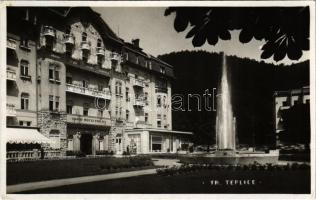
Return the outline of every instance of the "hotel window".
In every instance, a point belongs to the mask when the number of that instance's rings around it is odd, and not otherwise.
[[[115,116],[118,117],[118,113],[119,109],[118,107],[115,107]]]
[[[83,32],[82,35],[82,42],[86,42],[87,40],[87,33]]]
[[[49,71],[49,79],[52,80],[54,79],[54,68],[50,66]]]
[[[83,114],[84,116],[88,116],[89,112],[88,113],[89,109],[88,107],[84,107],[83,110]]]
[[[160,128],[161,128],[161,120],[157,120],[157,127]]]
[[[58,67],[52,64],[49,66],[49,80],[58,81],[60,81],[59,76],[59,74]]]
[[[129,88],[127,86],[126,88],[126,101],[130,101],[129,92]]]
[[[85,51],[83,51],[82,54],[82,58],[83,62],[87,63],[88,62],[89,52]]]
[[[55,96],[55,110],[57,110],[58,112],[59,108],[59,101],[60,97],[59,96]]]
[[[19,125],[22,126],[24,125],[24,122],[23,121],[19,121]]]
[[[126,110],[126,119],[128,122],[129,118],[129,114],[130,114],[129,110]]]
[[[136,56],[136,64],[139,64],[139,58],[140,57]]]
[[[167,120],[167,117],[164,113],[163,118],[165,120]]]
[[[66,83],[68,84],[72,84],[72,77],[70,76],[66,76]]]
[[[103,110],[99,109],[98,112],[98,117],[103,117]]]
[[[163,104],[162,104],[166,109],[166,96],[163,96]]]
[[[104,86],[102,84],[98,84],[98,91],[103,91]]]
[[[165,67],[160,66],[160,72],[163,74],[165,74],[166,70],[165,72]]]
[[[161,107],[161,96],[159,94],[157,97],[157,107]]]
[[[26,122],[27,126],[31,126],[31,122],[29,121]]]
[[[72,55],[72,46],[68,45],[66,45],[66,50],[65,54],[67,58],[70,58]]]
[[[66,106],[67,114],[72,114],[72,110],[73,106],[72,105],[68,105]]]
[[[102,43],[101,39],[98,39],[97,42],[97,47],[102,47]]]
[[[151,139],[152,149],[151,147],[152,151],[156,152],[160,152],[162,149],[162,137],[160,136],[152,136]]]
[[[22,36],[21,37],[20,44],[20,48],[30,50],[29,43],[29,41],[26,37]]]
[[[288,106],[288,101],[283,101],[282,104],[282,106]]]
[[[146,105],[150,104],[148,102],[148,93],[146,91],[144,94],[144,100]]]
[[[86,80],[82,80],[82,87],[87,88],[88,88],[88,82]]]
[[[97,59],[97,65],[102,66],[104,60],[103,56],[98,56]]]
[[[29,62],[25,60],[21,60],[20,64],[21,76],[29,76]]]
[[[54,110],[53,105],[54,107],[54,96],[53,95],[49,95],[49,110],[52,111]]]
[[[150,61],[148,61],[148,66],[150,70],[152,67],[152,62]]]
[[[50,148],[56,149],[60,149],[60,134],[59,130],[51,130],[49,134],[49,138],[52,142],[50,146],[52,147]]]
[[[118,81],[115,83],[115,94],[118,95],[122,95],[122,83]]]
[[[29,108],[29,94],[27,93],[22,93],[21,96],[21,109],[24,110],[28,110]]]
[[[148,123],[148,113],[145,113],[145,123]]]

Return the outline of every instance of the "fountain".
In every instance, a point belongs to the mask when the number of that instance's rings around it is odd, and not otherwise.
[[[228,66],[226,62],[226,57],[222,52],[223,58],[223,66],[219,89],[219,93],[217,96],[217,106],[216,129],[216,145],[217,147],[215,152],[206,154],[202,157],[206,157],[208,162],[219,164],[234,164],[232,165],[241,164],[250,164],[255,162],[263,164],[268,163],[274,163],[278,162],[279,153],[278,150],[269,150],[268,152],[260,151],[254,151],[254,148],[250,148],[246,151],[238,151],[236,148],[236,119],[233,114],[230,83]]]

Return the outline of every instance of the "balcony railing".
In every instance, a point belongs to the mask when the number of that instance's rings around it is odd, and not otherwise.
[[[81,41],[81,50],[91,51],[90,50],[90,45],[87,41],[83,41],[82,43]]]
[[[12,70],[8,70],[7,68],[7,80],[16,81],[16,72]]]
[[[104,56],[105,52],[104,48],[102,47],[97,47],[96,50],[96,54],[99,56]]]
[[[74,36],[71,34],[66,34],[64,39],[64,43],[70,45],[74,45]]]
[[[111,60],[115,60],[118,61],[119,59],[119,54],[118,53],[112,52],[110,55]]]
[[[146,101],[142,98],[136,98],[133,104],[134,106],[139,107],[144,107],[146,105]]]
[[[92,88],[88,88],[76,85],[71,84],[67,84],[66,87],[66,91],[74,93],[88,96],[95,97],[103,98],[109,100],[111,99],[111,95],[109,89],[105,89],[102,91],[97,90]]]
[[[143,87],[141,88],[145,87],[145,82],[143,80],[135,79],[134,78],[133,85],[134,86],[139,87]]]
[[[14,50],[16,50],[17,44],[15,40],[11,39],[7,39],[7,48]]]
[[[24,160],[36,160],[41,158],[41,152],[38,150],[31,150],[29,151],[7,151],[7,160],[13,161]],[[44,158],[56,158],[61,157],[61,152],[58,150],[47,150],[45,151],[44,152]]]
[[[43,33],[41,33],[45,36],[50,37],[55,37],[56,35],[55,29],[51,26],[44,26],[43,29]]]
[[[16,116],[16,112],[15,105],[13,104],[7,104],[6,107],[6,115],[9,116]]]

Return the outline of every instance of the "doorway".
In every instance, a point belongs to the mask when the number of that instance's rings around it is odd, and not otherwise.
[[[90,134],[82,134],[80,140],[80,148],[81,152],[85,153],[87,155],[91,155],[92,153],[92,135]]]
[[[122,151],[122,137],[121,136],[117,136],[115,140],[115,148],[117,153],[120,154]]]

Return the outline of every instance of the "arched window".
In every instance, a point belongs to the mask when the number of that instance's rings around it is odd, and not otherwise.
[[[157,107],[161,107],[161,96],[159,94],[157,97]]]
[[[121,95],[122,93],[122,83],[119,81],[118,80],[115,84],[115,94],[117,95]]]
[[[86,42],[87,40],[87,34],[88,33],[84,32],[82,34],[82,42]]]
[[[97,42],[97,47],[102,47],[102,43],[101,39],[98,39]]]

